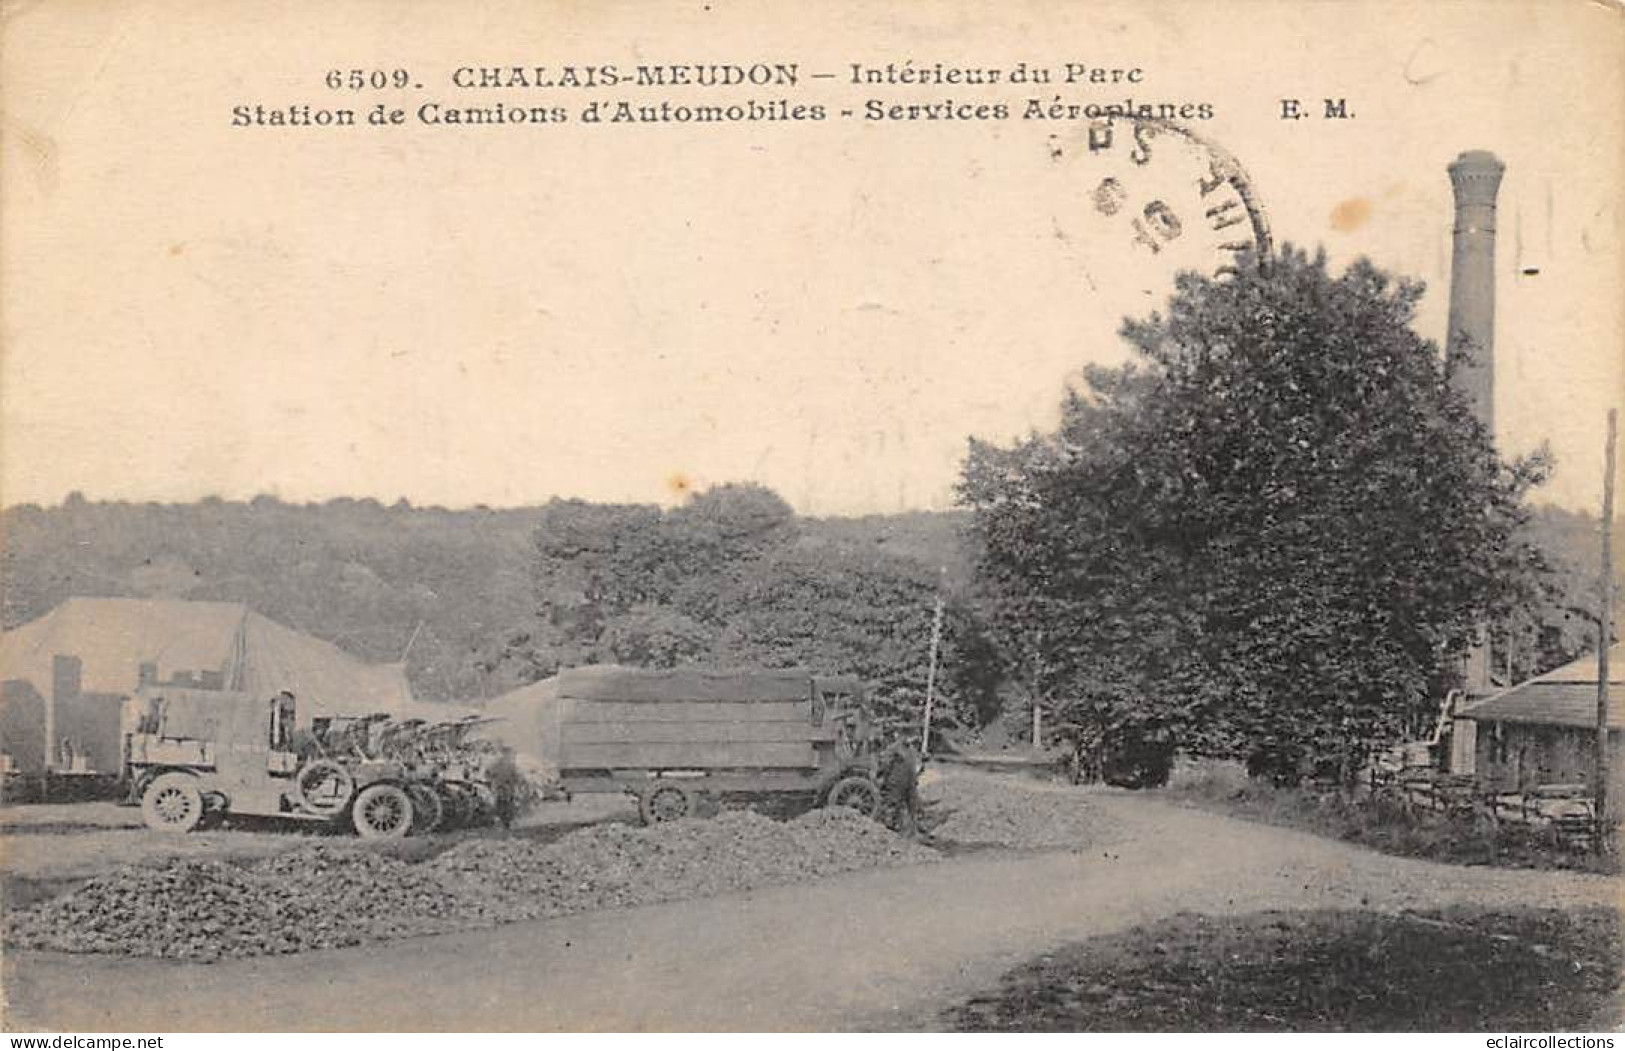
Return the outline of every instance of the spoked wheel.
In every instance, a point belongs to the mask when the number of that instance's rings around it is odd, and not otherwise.
[[[847,807],[871,818],[875,817],[881,810],[882,795],[879,786],[870,778],[863,776],[849,776],[839,780],[830,788],[825,801],[826,807]]]
[[[150,828],[161,831],[184,833],[194,830],[203,818],[205,807],[204,798],[196,783],[196,779],[188,775],[171,773],[160,776],[152,781],[143,792],[141,804],[144,822]]]
[[[413,807],[413,821],[410,834],[419,835],[434,832],[440,827],[445,815],[444,807],[438,793],[431,785],[414,785],[410,786],[409,793]]]
[[[318,759],[305,766],[295,777],[294,786],[297,795],[305,810],[313,814],[330,817],[340,814],[349,801],[354,790],[354,777],[342,765],[332,760]]]
[[[407,791],[397,786],[385,783],[369,785],[357,796],[352,812],[352,821],[357,832],[363,838],[376,839],[399,838],[407,834],[413,823],[413,806]]]
[[[646,826],[683,818],[693,813],[694,803],[692,793],[682,786],[669,784],[656,787],[639,794],[639,814]]]

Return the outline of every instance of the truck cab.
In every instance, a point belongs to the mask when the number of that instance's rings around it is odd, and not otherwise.
[[[269,700],[244,693],[172,687],[143,687],[134,700],[137,714],[135,731],[127,737],[126,756],[133,795],[141,799],[154,781],[167,774],[191,776],[207,810],[222,809],[227,801],[234,812],[277,815],[290,810],[288,795],[299,760],[292,747],[296,710],[293,695],[284,692]],[[190,813],[181,813],[179,823],[194,822]]]

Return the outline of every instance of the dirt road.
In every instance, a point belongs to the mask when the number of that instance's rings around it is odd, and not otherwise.
[[[943,1002],[991,983],[1004,969],[1049,947],[1183,910],[1213,912],[1313,906],[1395,909],[1461,902],[1538,905],[1619,904],[1618,883],[1607,878],[1555,873],[1449,867],[1382,856],[1296,832],[1224,819],[1124,794],[1099,794],[1090,802],[1107,810],[1120,830],[1117,843],[1087,852],[973,856],[900,870],[871,871],[812,884],[352,949],[201,965],[19,953],[4,961],[7,1026],[14,1031],[289,1029],[535,1030],[568,1029],[744,1030],[861,1029],[928,1026]]]

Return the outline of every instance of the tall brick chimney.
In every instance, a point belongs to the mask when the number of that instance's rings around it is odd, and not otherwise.
[[[1489,151],[1477,150],[1462,152],[1448,168],[1454,193],[1455,211],[1447,344],[1450,351],[1470,350],[1472,359],[1452,373],[1452,382],[1464,394],[1493,441],[1495,435],[1494,398],[1495,213],[1497,196],[1505,165]],[[1466,656],[1463,679],[1469,695],[1480,695],[1492,689],[1489,625],[1479,625],[1476,640]]]
[[[1472,352],[1472,363],[1457,370],[1453,378],[1490,434],[1494,436],[1494,402],[1495,218],[1497,193],[1506,166],[1489,151],[1475,150],[1461,153],[1448,169],[1454,192],[1455,210],[1447,346],[1452,352],[1465,347]]]

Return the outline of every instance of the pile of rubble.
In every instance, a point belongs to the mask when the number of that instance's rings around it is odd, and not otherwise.
[[[297,951],[325,946],[320,928],[303,904],[271,895],[263,881],[234,866],[212,861],[178,860],[159,868],[126,868],[92,879],[73,892],[8,917],[7,941],[16,947],[78,952],[164,956],[209,961],[224,956]]]
[[[464,886],[423,865],[413,864],[363,849],[318,846],[272,858],[253,867],[254,874],[271,882],[277,893],[298,900],[320,903],[325,918],[355,930],[362,940],[377,940],[494,924],[511,918],[512,909],[482,888]]]
[[[955,773],[934,779],[921,791],[927,809],[924,824],[933,838],[943,843],[967,846],[1042,850],[1093,847],[1112,841],[1116,836],[1113,825],[1090,800],[1086,792],[969,773]]]
[[[412,864],[359,847],[313,846],[245,867],[220,862],[176,859],[157,866],[127,866],[7,919],[6,941],[16,948],[177,958],[198,961],[329,948],[578,912],[699,897],[730,891],[797,882],[845,871],[934,860],[938,855],[848,810],[815,811],[793,822],[780,822],[748,812],[727,812],[712,820],[687,820],[645,828],[614,824],[591,826],[546,845],[519,839],[476,839],[460,844],[429,861]]]
[[[211,860],[177,859],[158,866],[129,866],[90,880],[76,890],[8,917],[7,941],[16,947],[75,952],[167,957],[201,961],[349,946],[380,939],[441,932],[497,922],[504,914],[485,895],[454,887],[431,872],[363,850],[315,846],[246,868]]]
[[[708,821],[683,821],[641,828],[613,823],[585,828],[545,847],[516,840],[476,840],[459,845],[428,863],[438,870],[533,905],[542,916],[653,903],[808,880],[846,871],[935,860],[936,852],[903,839],[853,811],[816,810],[790,822],[779,822],[748,811],[727,811]]]

